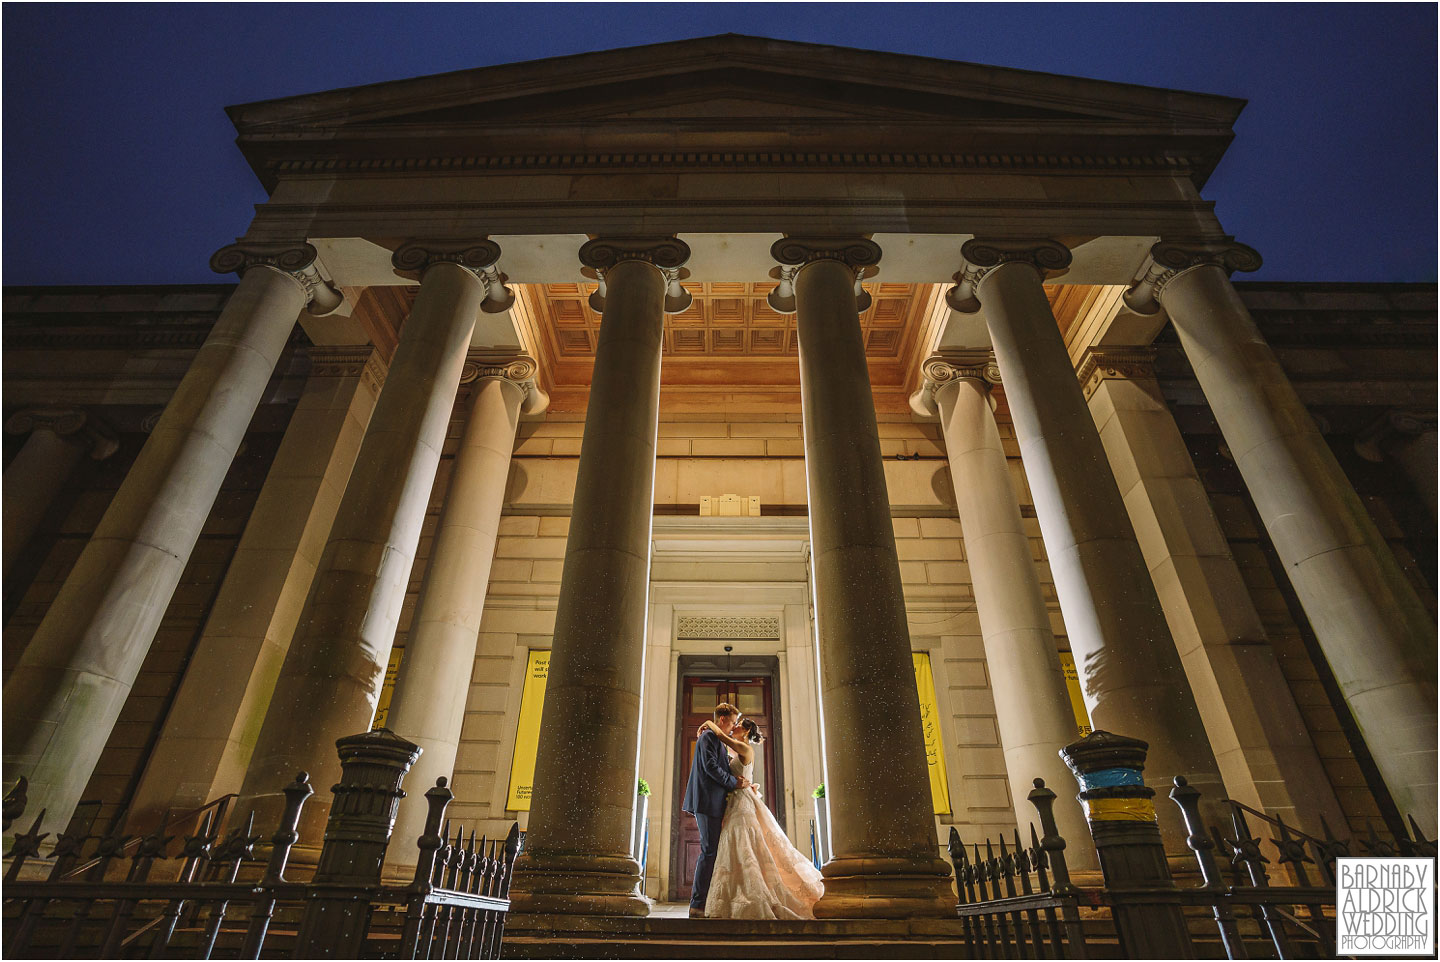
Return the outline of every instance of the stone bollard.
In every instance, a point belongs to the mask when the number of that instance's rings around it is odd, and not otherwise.
[[[1165,890],[1177,891],[1169,869],[1153,805],[1154,790],[1145,785],[1142,776],[1149,745],[1143,741],[1099,730],[1067,746],[1059,752],[1079,782],[1079,795],[1098,855],[1107,893],[1112,896],[1113,919],[1126,958],[1194,958],[1194,950],[1178,901],[1165,901]],[[1144,890],[1143,901],[1131,901],[1125,893]]]
[[[371,898],[381,883],[382,867],[394,824],[398,803],[405,795],[400,785],[422,749],[384,728],[338,739],[336,743],[342,768],[341,781],[335,785],[321,853],[307,897],[305,913],[297,938],[296,958],[359,958],[365,941],[371,907]]]

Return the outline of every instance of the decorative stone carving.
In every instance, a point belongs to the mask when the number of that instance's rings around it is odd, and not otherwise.
[[[680,283],[691,274],[682,266],[688,261],[691,252],[688,245],[675,237],[603,237],[592,239],[582,246],[578,254],[587,276],[593,276],[597,283],[597,290],[590,295],[589,306],[598,314],[603,314],[607,286],[605,273],[623,261],[639,261],[650,264],[660,270],[667,283],[664,311],[668,314],[678,314],[690,308],[694,298]]]
[[[767,296],[767,303],[775,312],[787,314],[796,312],[793,281],[800,269],[807,264],[821,260],[839,260],[854,270],[857,311],[862,313],[871,306],[871,295],[863,290],[863,280],[878,273],[878,264],[883,254],[879,245],[867,238],[794,236],[783,238],[772,245],[771,256],[781,265],[770,272],[770,276],[779,280],[779,286]]]
[[[1161,299],[1165,286],[1179,274],[1194,267],[1210,265],[1219,266],[1229,274],[1236,271],[1253,272],[1262,265],[1261,255],[1249,246],[1237,243],[1230,236],[1215,240],[1161,241],[1152,247],[1149,261],[1124,295],[1124,302],[1131,311],[1146,315],[1157,313],[1161,307]]]
[[[217,273],[236,273],[241,275],[255,267],[268,267],[293,278],[305,291],[308,312],[317,316],[331,313],[343,303],[343,295],[319,275],[317,265],[318,252],[312,245],[239,243],[220,248],[211,258],[210,267]]]
[[[1156,350],[1149,347],[1121,347],[1115,348],[1095,347],[1088,350],[1077,372],[1077,377],[1087,400],[1091,397],[1102,381],[1112,378],[1127,379],[1151,379],[1155,377],[1154,365]]]
[[[954,276],[956,284],[946,295],[947,304],[958,313],[971,314],[979,312],[980,304],[977,294],[979,284],[990,270],[1007,263],[1027,263],[1039,273],[1042,280],[1069,267],[1073,257],[1068,248],[1054,240],[1042,238],[974,238],[963,245],[961,251],[965,264]]]
[[[504,313],[514,304],[515,294],[505,285],[508,277],[497,268],[501,253],[499,245],[488,239],[458,243],[428,242],[408,242],[397,249],[392,256],[392,265],[397,275],[418,281],[428,267],[441,263],[452,263],[474,273],[485,286],[486,296],[480,308],[487,313]]]
[[[62,438],[69,438],[87,448],[90,457],[98,461],[107,459],[119,450],[118,440],[108,426],[81,410],[70,408],[29,408],[15,412],[5,423],[5,433],[17,435],[27,434],[38,429],[45,429]]]
[[[368,346],[357,347],[351,346],[336,347],[312,346],[308,352],[311,360],[310,377],[361,377],[371,390],[378,393],[385,380],[386,366],[378,351]]]
[[[495,355],[476,352],[469,354],[463,367],[460,382],[466,384],[489,378],[497,378],[511,381],[521,388],[525,396],[521,404],[521,411],[526,414],[541,414],[548,406],[549,398],[539,387],[537,379],[538,365],[533,358],[522,355]]]
[[[1354,448],[1357,454],[1374,463],[1382,463],[1385,459],[1387,445],[1437,432],[1437,418],[1435,412],[1421,412],[1405,410],[1390,410],[1360,432],[1355,439]]]
[[[969,379],[983,382],[987,388],[1001,383],[1001,375],[992,353],[985,351],[969,351],[929,357],[922,365],[922,381],[920,386],[910,398],[910,406],[917,415],[924,417],[936,417],[939,412],[934,395],[944,385],[952,381]]]
[[[777,616],[714,616],[682,615],[677,620],[676,635],[679,640],[695,640],[762,639],[777,640],[781,638],[781,618]]]

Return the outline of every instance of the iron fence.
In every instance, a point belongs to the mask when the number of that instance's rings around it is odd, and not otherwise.
[[[16,958],[429,958],[498,959],[508,911],[510,876],[524,837],[515,823],[504,839],[489,840],[443,820],[453,796],[443,777],[426,794],[428,821],[419,839],[415,873],[408,885],[382,882],[381,870],[413,745],[381,729],[340,740],[342,767],[313,877],[302,882],[285,878],[303,808],[313,791],[304,772],[284,790],[285,806],[264,858],[257,856],[253,811],[242,824],[222,834],[219,812],[209,809],[194,835],[167,837],[165,824],[140,837],[125,834],[120,820],[102,837],[89,836],[82,825],[59,836],[49,854],[41,856],[43,812],[13,840],[5,876],[5,955]],[[4,800],[6,822],[22,816],[24,784]],[[36,864],[49,864],[43,878],[21,877],[35,875]]]

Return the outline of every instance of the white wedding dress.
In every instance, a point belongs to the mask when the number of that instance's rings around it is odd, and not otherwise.
[[[785,920],[813,919],[813,906],[823,893],[822,874],[789,841],[754,787],[729,792],[714,870],[705,908],[705,917],[738,919]],[[754,764],[742,766],[738,757],[730,759],[731,772],[750,779]]]

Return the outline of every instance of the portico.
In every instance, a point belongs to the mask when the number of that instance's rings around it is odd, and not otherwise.
[[[776,660],[788,833],[806,850],[811,788],[826,782],[834,852],[818,914],[831,918],[944,916],[954,908],[939,829],[1015,826],[1033,778],[1066,785],[1056,752],[1078,725],[1061,659],[1072,656],[1089,723],[1150,742],[1146,782],[1162,793],[1181,774],[1213,801],[1226,796],[1302,822],[1346,817],[1166,406],[1125,358],[1142,357],[1169,318],[1391,795],[1434,833],[1434,622],[1266,347],[1228,278],[1259,261],[1227,236],[1200,190],[1230,139],[1236,100],[853,51],[837,84],[834,49],[725,37],[430,77],[231,108],[243,150],[271,196],[215,267],[241,271],[240,286],[6,686],[6,775],[30,778],[32,805],[69,818],[115,724],[242,430],[296,320],[316,352],[348,350],[377,370],[369,391],[312,402],[327,445],[319,455],[296,442],[261,493],[278,518],[288,491],[306,518],[260,562],[230,568],[221,598],[263,597],[278,616],[230,632],[214,614],[135,796],[157,817],[198,796],[238,791],[242,805],[270,813],[297,769],[334,782],[334,739],[368,728],[382,704],[388,727],[425,748],[407,792],[450,777],[460,814],[486,831],[515,816],[504,782],[515,748],[526,651],[550,651],[526,843],[511,893],[521,913],[642,916],[675,882],[674,721],[682,655],[715,657],[721,645]],[[912,656],[932,663],[949,812],[935,800]],[[776,619],[774,638],[681,637],[681,617]],[[632,832],[637,777],[655,789],[650,865],[635,861]],[[180,789],[171,763],[187,744],[210,745],[199,788]],[[755,500],[757,516],[703,517],[692,507],[729,494]],[[313,799],[301,837],[318,838],[327,811]],[[1079,809],[1056,809],[1065,835],[1084,835]],[[1183,848],[1183,825],[1161,809],[1166,841]]]

